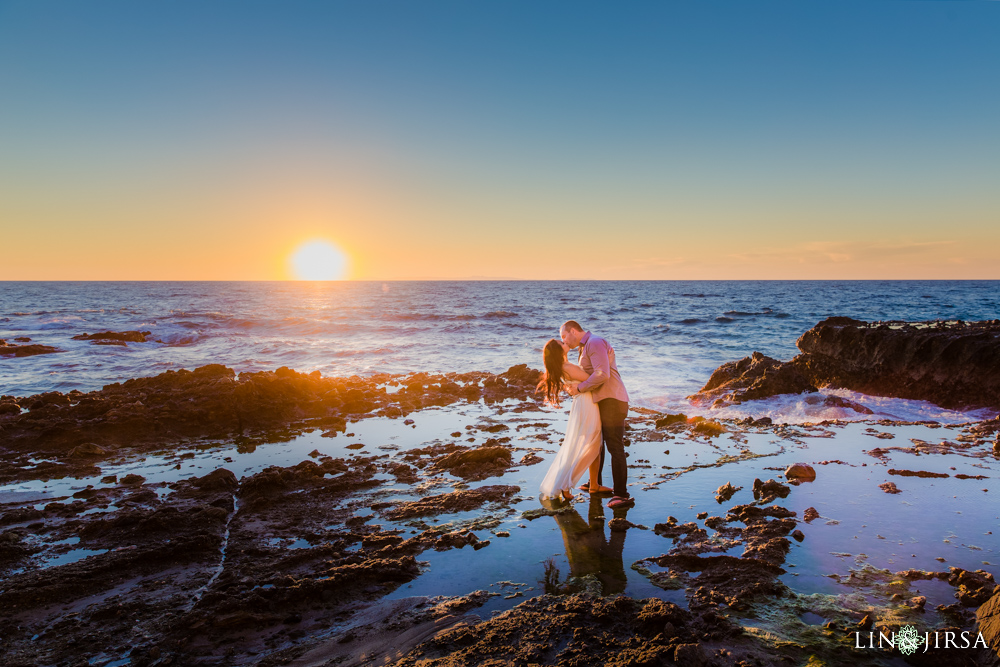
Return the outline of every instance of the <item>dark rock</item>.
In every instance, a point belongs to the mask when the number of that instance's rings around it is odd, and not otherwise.
[[[534,465],[543,461],[544,459],[538,456],[533,453],[529,453],[522,456],[522,458],[518,461],[517,466],[527,466]]]
[[[803,520],[808,523],[815,519],[820,517],[820,515],[816,509],[811,506],[804,511],[803,516]]]
[[[193,478],[186,480],[187,483],[202,491],[233,491],[240,485],[234,473],[225,468],[220,468],[201,477]]]
[[[947,478],[950,476],[945,473],[940,473],[925,471],[914,471],[902,469],[889,469],[888,474],[893,475],[910,477],[931,478]]]
[[[779,394],[814,392],[818,389],[795,368],[755,351],[751,356],[735,362],[729,362],[719,367],[712,375],[707,383],[696,394],[687,397],[698,405],[711,402],[714,407],[740,403],[750,400],[764,398]]]
[[[614,532],[624,532],[631,528],[648,529],[644,526],[633,523],[622,517],[614,517],[608,523],[608,529]]]
[[[432,496],[416,501],[400,503],[384,514],[387,519],[396,520],[443,513],[469,511],[477,508],[488,502],[499,502],[508,500],[514,495],[520,491],[520,487],[515,486],[495,485]]]
[[[145,482],[146,478],[142,476],[137,474],[132,473],[126,475],[120,480],[120,484],[128,486],[139,485]]]
[[[897,494],[902,492],[897,488],[896,483],[890,482],[886,482],[879,485],[880,489],[889,494]]]
[[[726,524],[727,522],[725,518],[718,516],[713,516],[705,519],[705,525],[710,528],[717,530]]]
[[[1000,590],[992,595],[989,599],[980,606],[976,613],[977,630],[982,633],[985,641],[996,655],[1000,657]]]
[[[676,414],[667,414],[655,421],[655,428],[659,429],[675,424],[687,422],[687,416],[681,413]]]
[[[991,573],[980,570],[974,572],[951,566],[948,583],[957,588],[955,595],[961,604],[966,607],[979,606],[987,602],[994,593],[1000,592]]]
[[[717,489],[715,498],[718,503],[728,502],[736,492],[742,489],[744,487],[734,487],[731,482],[728,482]]]
[[[869,394],[931,401],[946,408],[985,407],[1000,407],[1000,326],[994,321],[970,323],[914,322],[867,323],[845,318],[828,318],[803,334],[796,344],[803,353],[790,362],[818,386],[835,386]]]
[[[453,532],[444,534],[435,542],[435,549],[439,551],[443,551],[454,548],[463,548],[469,545],[474,546],[480,542],[476,535],[471,531],[455,531]]]
[[[587,594],[570,595],[544,595],[531,598],[509,611],[473,624],[461,623],[440,631],[411,651],[393,662],[401,667],[413,667],[422,664],[489,665],[608,665],[618,667],[633,665],[644,667],[674,664],[701,667],[712,663],[699,643],[705,635],[719,641],[740,633],[731,623],[718,615],[696,615],[673,604],[653,599],[635,600],[625,596],[597,597]]]
[[[673,659],[676,664],[694,667],[702,667],[708,664],[708,659],[706,653],[700,644],[695,643],[679,644],[675,650]]]
[[[84,457],[105,456],[108,452],[106,449],[93,443],[84,443],[74,448],[70,451],[69,456],[75,458]]]
[[[129,331],[118,332],[108,331],[92,334],[81,334],[73,336],[73,340],[89,340],[95,342],[117,342],[123,344],[129,342],[146,342],[151,332]]]
[[[455,452],[440,459],[434,464],[434,468],[448,471],[457,476],[472,480],[477,480],[504,473],[512,464],[511,450],[502,446],[482,446],[478,448]]]
[[[754,480],[753,489],[754,498],[764,504],[769,503],[779,497],[783,498],[787,497],[790,491],[789,487],[771,479],[763,482],[758,478]]]
[[[9,530],[0,534],[0,566],[5,566],[26,556],[30,555],[32,550],[26,545],[22,539],[22,535],[16,530]]]
[[[63,352],[59,349],[51,346],[37,344],[25,345],[16,345],[8,344],[4,341],[0,341],[0,356],[7,356],[22,357]]]
[[[696,418],[697,420],[694,424],[691,429],[692,432],[710,437],[716,437],[727,431],[726,428],[719,422],[712,420],[707,420]]]
[[[824,405],[827,407],[835,407],[847,409],[850,409],[861,414],[875,414],[872,410],[858,403],[836,396],[827,396],[824,401]]]
[[[816,474],[815,469],[810,465],[803,463],[794,463],[787,468],[784,472],[785,477],[789,479],[799,479],[807,481],[815,480]]]
[[[966,322],[903,322],[869,323],[842,317],[833,317],[820,322],[801,336],[796,343],[801,353],[789,362],[782,363],[759,354],[720,366],[701,390],[691,398],[702,403],[713,401],[723,404],[787,393],[799,393],[821,387],[838,387],[868,394],[930,401],[945,408],[1000,407],[1000,321]],[[852,409],[868,415],[869,409],[844,399],[826,397],[827,404]]]
[[[801,542],[804,540],[805,534],[800,530],[796,529],[790,534],[796,541]]]

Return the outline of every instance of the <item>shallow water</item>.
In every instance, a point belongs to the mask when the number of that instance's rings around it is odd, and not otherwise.
[[[111,461],[93,478],[24,482],[0,487],[0,497],[14,493],[45,493],[49,500],[35,500],[37,507],[90,486],[101,488],[104,475],[141,474],[164,494],[166,483],[225,467],[244,478],[270,465],[295,465],[314,452],[340,458],[377,455],[400,460],[407,450],[436,443],[481,444],[491,437],[511,437],[515,461],[530,450],[544,459],[542,463],[510,469],[504,475],[468,484],[446,473],[422,476],[419,490],[382,473],[383,484],[362,496],[364,505],[407,501],[425,495],[495,484],[518,485],[522,490],[510,506],[394,522],[382,519],[376,511],[363,512],[369,523],[415,535],[427,526],[461,528],[491,517],[496,525],[474,531],[490,545],[481,549],[428,550],[418,557],[426,563],[422,576],[396,590],[390,597],[461,595],[480,589],[498,593],[481,610],[486,615],[543,592],[547,560],[557,569],[560,582],[570,575],[597,575],[605,594],[620,592],[638,598],[654,596],[685,604],[684,590],[662,591],[631,567],[636,561],[668,552],[673,543],[650,530],[672,514],[679,522],[696,521],[699,511],[722,516],[730,506],[752,502],[753,478],[777,478],[789,463],[805,461],[816,468],[817,480],[792,487],[789,497],[774,502],[795,511],[800,519],[808,506],[817,509],[822,517],[799,525],[806,539],[793,543],[781,579],[798,593],[845,595],[853,591],[829,575],[844,576],[865,565],[894,572],[914,568],[941,572],[950,566],[995,571],[1000,555],[996,493],[1000,463],[992,457],[974,457],[984,447],[944,455],[891,450],[912,447],[911,438],[929,443],[956,442],[962,428],[864,422],[794,427],[782,437],[772,430],[728,433],[716,438],[689,438],[686,432],[664,442],[643,442],[639,424],[630,447],[630,488],[637,501],[634,508],[617,513],[648,528],[613,534],[606,526],[615,513],[580,492],[573,504],[575,514],[525,519],[523,512],[541,507],[536,492],[564,432],[568,410],[512,412],[513,401],[505,406],[455,405],[411,413],[412,425],[401,419],[374,418],[348,424],[347,433],[327,439],[317,431],[250,449],[231,443],[203,443],[134,460]],[[928,621],[935,605],[954,603],[953,589],[940,581],[917,581],[913,593],[927,595]],[[37,556],[35,566],[50,567],[87,555],[67,544],[51,544]],[[722,506],[714,501],[715,490],[727,481],[744,488]],[[949,478],[904,477],[887,474],[890,468],[945,473]],[[510,427],[501,433],[467,430],[465,426],[500,422]],[[288,549],[308,548],[311,544],[301,537],[282,543]],[[877,485],[893,480],[902,493],[889,496]],[[886,451],[884,460],[865,453],[878,447]],[[987,479],[957,479],[957,474],[984,475]],[[879,433],[893,433],[893,439],[876,438]],[[739,557],[742,545],[728,552]],[[549,433],[549,442],[534,438]]]
[[[845,315],[867,320],[990,319],[1000,317],[1000,283],[993,281],[796,281],[526,282],[475,282],[215,283],[193,282],[134,283],[0,282],[0,338],[24,337],[65,350],[60,354],[0,359],[0,394],[27,395],[50,390],[94,390],[112,382],[220,362],[240,372],[276,369],[281,366],[328,375],[429,372],[502,371],[520,362],[540,366],[540,349],[566,319],[574,319],[611,341],[634,404],[700,415],[684,398],[702,386],[716,366],[758,351],[783,360],[796,355],[795,339],[826,316]],[[728,408],[717,417],[743,416],[746,409],[792,421],[859,418],[852,410],[818,407],[782,396],[745,408]],[[851,396],[881,415],[899,419],[955,419],[930,404]],[[72,339],[72,335],[109,330],[151,331],[153,342],[120,346],[100,346]]]

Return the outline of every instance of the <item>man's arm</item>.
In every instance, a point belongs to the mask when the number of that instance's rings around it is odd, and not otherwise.
[[[609,347],[605,340],[595,340],[591,339],[587,344],[587,354],[594,369],[591,375],[577,386],[577,392],[583,392],[596,390],[606,382],[610,376],[611,368],[609,353]]]

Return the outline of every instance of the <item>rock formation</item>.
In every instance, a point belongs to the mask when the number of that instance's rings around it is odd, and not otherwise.
[[[842,388],[873,395],[929,401],[949,409],[1000,408],[1000,320],[977,322],[865,322],[844,317],[830,317],[805,332],[796,343],[802,353],[790,361],[782,363],[756,352],[749,357],[720,366],[701,390],[690,398],[697,402],[724,405],[781,394],[813,391],[818,387]]]

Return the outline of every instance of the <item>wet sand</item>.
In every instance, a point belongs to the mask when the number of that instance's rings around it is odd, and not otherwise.
[[[874,421],[794,425],[669,419],[655,411],[633,410],[629,417],[629,474],[636,507],[614,512],[582,492],[572,503],[539,503],[537,488],[557,450],[568,409],[545,408],[533,397],[531,373],[326,379],[282,370],[236,384],[217,367],[198,376],[132,382],[99,393],[3,399],[21,409],[0,415],[0,657],[8,665],[543,664],[905,664],[899,651],[855,648],[857,637],[913,625],[921,632],[976,630],[975,611],[993,595],[1000,552],[996,500],[998,420],[955,425]],[[978,649],[933,649],[907,658],[908,664],[973,664],[988,654]],[[810,465],[816,477],[795,483],[783,474],[793,462]]]

